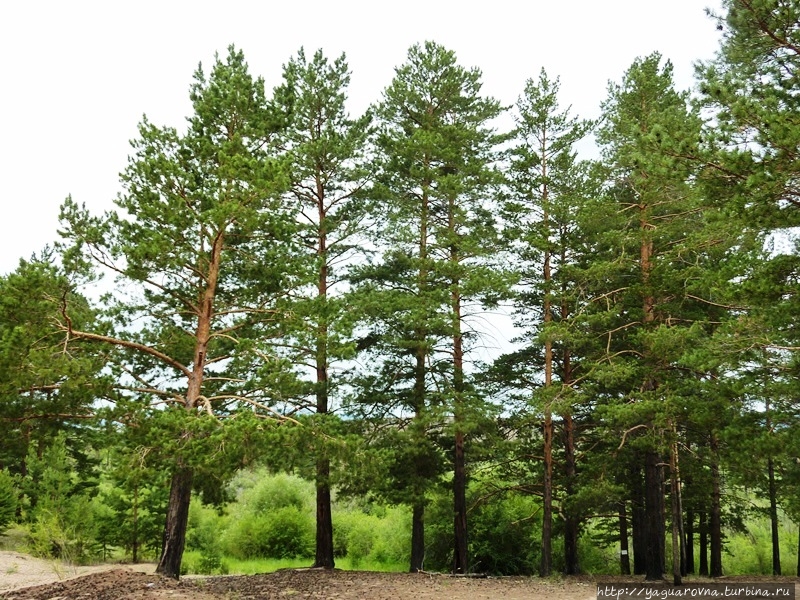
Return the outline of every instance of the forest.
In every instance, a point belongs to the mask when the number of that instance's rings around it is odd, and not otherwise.
[[[33,554],[73,561],[158,560],[157,572],[176,579],[187,572],[226,572],[238,561],[270,559],[330,569],[336,566],[493,574],[618,573],[679,582],[688,575],[780,574],[800,567],[800,356],[800,251],[795,228],[800,226],[800,4],[791,0],[725,0],[716,21],[722,39],[715,59],[697,64],[694,90],[676,90],[670,61],[657,53],[638,58],[610,82],[599,120],[584,120],[559,102],[559,78],[544,71],[531,75],[513,107],[483,94],[480,69],[461,65],[453,52],[432,41],[413,45],[383,93],[362,116],[348,112],[349,66],[345,57],[299,51],[284,64],[281,84],[269,91],[234,45],[196,72],[189,93],[193,110],[179,128],[141,121],[112,211],[97,215],[69,196],[61,205],[59,239],[0,278],[0,534],[20,536]]]

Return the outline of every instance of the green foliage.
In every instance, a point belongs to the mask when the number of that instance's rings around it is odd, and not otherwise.
[[[97,480],[84,479],[78,467],[78,461],[70,451],[67,437],[62,433],[57,436],[50,447],[43,451],[41,458],[31,451],[27,459],[28,473],[23,480],[23,489],[25,496],[24,511],[31,528],[30,539],[32,551],[39,556],[60,558],[73,562],[83,562],[97,555],[95,514],[90,496],[96,492]]]
[[[354,504],[334,512],[334,548],[337,555],[348,559],[352,569],[364,568],[368,565],[393,565],[407,563],[410,549],[410,511],[404,507],[391,507],[376,511],[374,505],[371,512],[365,513]]]
[[[16,519],[16,514],[18,494],[14,480],[6,471],[0,469],[0,535],[2,535],[5,531]]]
[[[472,562],[470,566],[472,571],[508,575],[531,575],[536,571],[540,553],[541,501],[532,496],[504,490],[490,481],[472,482],[469,489],[468,502],[470,508],[470,554]],[[449,571],[452,567],[452,499],[443,494],[437,494],[432,503],[427,517],[428,542],[426,546],[426,570]]]
[[[723,567],[726,575],[772,575],[772,552],[770,524],[768,519],[762,517],[748,519],[744,531],[730,530],[726,532],[726,545],[723,557]],[[780,549],[782,560],[782,572],[786,574],[795,572],[797,563],[797,526],[784,517],[780,522],[779,534],[780,538]]]
[[[496,498],[489,498],[472,511],[470,535],[471,543],[472,569],[478,572],[496,573],[507,575],[527,575],[532,574],[538,559],[539,550],[537,540],[541,527],[536,518],[541,510],[535,499],[517,494],[510,494],[500,500]]]
[[[219,543],[226,553],[239,559],[258,558],[288,558],[313,556],[314,540],[313,485],[296,477],[284,474],[272,476],[261,470],[243,474],[231,484],[238,489],[239,502],[231,516],[229,525]]]
[[[213,508],[200,502],[194,502],[190,505],[186,539],[186,550],[205,552],[212,554],[218,553],[220,549],[220,535],[227,527],[228,519]]]
[[[77,326],[82,327],[95,322],[96,316],[86,299],[76,293],[74,281],[57,266],[55,253],[46,249],[41,255],[28,261],[21,260],[16,271],[0,277],[0,398],[0,420],[3,430],[3,443],[0,447],[0,466],[17,474],[24,473],[30,448],[45,449],[60,432],[80,430],[82,436],[89,437],[89,427],[94,425],[92,403],[108,395],[109,387],[107,377],[99,375],[105,361],[96,350],[82,343],[66,345],[67,335],[57,323],[66,316]]]
[[[186,542],[193,572],[224,573],[243,559],[308,562],[314,552],[314,497],[333,490],[334,553],[353,568],[398,565],[409,557],[412,514],[427,524],[426,569],[450,570],[454,564],[452,478],[457,516],[466,515],[462,493],[468,478],[470,569],[495,573],[530,574],[541,558],[543,506],[550,507],[541,450],[553,432],[553,569],[561,568],[566,528],[579,537],[580,567],[593,574],[617,571],[615,511],[641,499],[643,457],[679,450],[684,511],[709,512],[711,480],[720,470],[727,573],[768,573],[770,531],[762,519],[764,499],[773,494],[783,515],[800,516],[797,381],[799,375],[800,247],[791,228],[800,223],[799,6],[788,0],[723,0],[722,45],[715,59],[699,66],[700,102],[675,88],[672,65],[657,53],[638,58],[610,89],[596,133],[602,156],[594,164],[577,160],[576,145],[593,127],[558,108],[559,80],[544,73],[526,82],[509,136],[494,131],[503,106],[482,94],[481,72],[458,65],[454,53],[433,42],[414,45],[373,110],[353,119],[345,111],[350,74],[346,59],[299,53],[284,66],[282,82],[271,98],[235,47],[195,73],[187,128],[140,124],[115,210],[97,217],[69,197],[62,207],[64,269],[49,249],[0,279],[0,533],[20,514],[35,554],[79,561],[123,551],[135,560],[160,550],[170,473],[193,473],[194,498]],[[509,297],[517,310],[518,346],[478,378],[468,359],[480,343],[468,320]],[[116,274],[117,284],[95,310],[77,288],[103,270]],[[786,566],[795,550],[783,522],[780,547]],[[292,475],[237,470],[256,461]],[[651,461],[649,490],[659,490],[663,468]],[[730,492],[745,485],[756,500],[743,504]],[[271,425],[291,411],[293,425]],[[334,413],[341,402],[350,418]]]
[[[227,531],[222,543],[225,548],[230,554],[239,558],[267,557],[276,558],[309,557],[313,556],[314,540],[314,523],[312,515],[294,506],[284,506],[263,514],[246,513],[235,520]]]

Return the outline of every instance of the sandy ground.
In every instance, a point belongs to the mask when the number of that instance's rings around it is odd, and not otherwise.
[[[65,565],[59,561],[38,559],[26,554],[13,551],[0,551],[0,593],[25,587],[54,583],[89,574],[108,571],[114,569],[123,569],[128,571],[144,573],[152,573],[155,569],[155,564],[143,563],[135,565],[114,565],[108,564],[89,566],[79,566]]]

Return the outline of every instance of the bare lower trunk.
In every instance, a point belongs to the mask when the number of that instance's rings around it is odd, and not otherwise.
[[[412,532],[411,545],[410,572],[423,571],[425,548],[424,514],[425,510],[425,483],[421,480],[422,476],[420,472],[423,467],[418,457],[414,462],[415,472],[413,476],[414,480],[412,484],[415,488],[415,493],[412,503]],[[425,347],[421,341],[424,336],[420,330],[416,335],[420,343],[415,352],[416,365],[415,370],[415,380],[413,392],[413,400],[415,407],[415,414],[414,418],[417,425],[421,421],[424,409],[425,399],[425,376],[426,372],[425,363],[426,356]]]
[[[541,578],[551,576],[552,566],[552,452],[552,441],[553,425],[549,405],[545,410],[545,417],[543,430],[544,436],[544,455],[543,504],[540,574]]]
[[[425,551],[424,540],[424,502],[416,502],[412,509],[412,525],[411,548],[411,558],[410,571],[411,573],[422,571],[424,567],[424,555]]]
[[[646,555],[647,543],[645,517],[645,502],[643,484],[640,470],[636,469],[631,474],[633,479],[632,483],[633,487],[631,514],[631,518],[633,545],[633,571],[634,575],[643,575],[646,571]]]
[[[673,585],[677,586],[682,585],[682,574],[681,567],[683,562],[682,551],[683,546],[681,525],[682,521],[682,516],[680,498],[680,480],[678,466],[678,453],[677,440],[671,444],[670,455],[670,487],[671,509],[671,518],[672,524],[671,528],[672,540],[672,565]]]
[[[464,452],[464,433],[457,430],[455,444],[454,502],[454,528],[455,540],[453,573],[468,573],[467,538],[467,516],[466,493],[466,472]]]
[[[707,577],[709,575],[708,556],[708,513],[704,511],[699,515],[699,549],[700,555],[698,575]]]
[[[162,552],[156,571],[158,573],[175,579],[179,579],[182,557],[184,549],[190,502],[193,476],[192,470],[187,467],[177,467],[172,477],[169,501],[162,545]]]
[[[773,459],[769,456],[768,461],[769,495],[770,503],[771,538],[772,544],[772,565],[773,575],[781,575],[781,567],[778,524],[777,499],[777,495]]]
[[[718,441],[715,433],[711,433],[711,467],[712,489],[712,498],[710,520],[710,571],[709,575],[712,577],[721,577],[723,573],[722,568],[721,498],[721,488],[718,453]]]
[[[685,545],[686,549],[685,556],[686,556],[685,569],[686,574],[695,574],[694,543],[694,513],[692,510],[688,510],[686,514],[685,529]]]
[[[664,527],[663,518],[664,504],[663,481],[661,461],[656,452],[651,450],[646,452],[645,471],[645,506],[646,554],[645,577],[647,581],[657,581],[663,579],[664,554]]]
[[[314,567],[330,569],[334,568],[332,515],[331,508],[331,495],[329,479],[330,475],[330,461],[326,458],[317,459],[316,477],[316,551]]]
[[[620,553],[620,571],[622,575],[630,575],[631,571],[628,540],[628,533],[627,518],[625,506],[625,502],[619,502],[619,531]]]
[[[564,555],[565,561],[564,574],[569,575],[576,575],[580,573],[580,565],[578,557],[578,546],[579,520],[572,506],[568,505],[564,507]],[[575,428],[573,419],[571,414],[567,413],[562,415],[564,431],[564,453],[565,473],[566,477],[564,491],[565,495],[568,499],[574,494],[577,469],[575,453]],[[565,380],[571,383],[569,364],[569,355],[565,351],[564,360]]]

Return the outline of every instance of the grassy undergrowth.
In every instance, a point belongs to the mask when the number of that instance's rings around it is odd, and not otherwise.
[[[307,568],[314,562],[310,558],[293,558],[281,559],[261,558],[241,559],[229,556],[219,556],[221,565],[214,573],[221,574],[249,575],[274,572],[282,569],[297,568]],[[352,561],[346,557],[336,559],[336,569],[387,572],[405,572],[409,567],[404,564],[360,560],[354,565]],[[184,555],[184,569],[187,574],[208,574],[203,567],[206,558],[200,551],[187,551]]]

